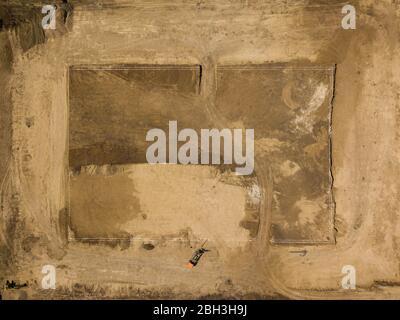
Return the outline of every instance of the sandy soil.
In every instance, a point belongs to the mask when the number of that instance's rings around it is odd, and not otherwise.
[[[19,289],[2,287],[0,295],[5,299],[98,298],[192,298],[207,297],[319,299],[400,298],[398,192],[399,161],[400,37],[400,4],[396,1],[355,0],[358,27],[354,30],[343,30],[341,25],[343,1],[334,0],[256,1],[204,1],[194,4],[185,1],[159,2],[108,0],[96,5],[93,1],[69,1],[74,7],[66,16],[60,8],[57,13],[57,29],[43,31],[40,26],[40,1],[33,0],[23,8],[16,0],[0,7],[3,26],[0,32],[0,176],[1,185],[0,228],[0,281],[13,280],[26,286]],[[134,120],[136,116],[164,123],[176,112],[188,127],[245,128],[253,124],[256,130],[255,175],[238,181],[229,170],[207,166],[172,166],[168,170],[144,164],[143,157],[136,158],[124,142],[144,148],[134,140],[140,129],[119,130],[116,135],[132,132],[130,139],[105,138],[95,121],[111,119],[104,126],[115,129],[119,121],[112,123],[112,113],[81,109],[74,113],[71,102],[82,102],[83,97],[69,96],[71,86],[82,84],[82,92],[88,92],[94,78],[71,83],[70,67],[86,65],[194,65],[188,76],[107,74],[114,88],[107,95],[121,87],[131,101],[138,95],[142,100],[133,104],[142,108],[124,117]],[[295,72],[248,76],[225,66],[272,65],[293,66],[323,66],[329,73],[304,76]],[[58,272],[56,290],[41,289],[42,265],[53,264]],[[204,238],[209,238],[208,251],[196,268],[189,270],[184,265]],[[356,290],[346,290],[341,287],[343,265],[355,266],[357,274]],[[304,135],[296,134],[275,119],[291,120]],[[92,92],[110,90],[99,75]],[[86,110],[86,125],[71,127],[75,116],[80,120]],[[126,78],[144,85],[130,91]],[[164,103],[173,108],[161,114],[158,107]],[[99,130],[90,135],[80,131],[91,127]],[[88,144],[95,147],[82,156],[82,151]],[[158,88],[149,95],[140,95],[149,88]],[[104,143],[89,141],[99,136]],[[275,239],[295,240],[288,244]],[[113,149],[113,142],[123,146]],[[255,206],[254,197],[261,199]],[[276,106],[280,109],[262,109]]]

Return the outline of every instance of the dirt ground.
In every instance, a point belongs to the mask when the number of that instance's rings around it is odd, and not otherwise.
[[[0,0],[0,294],[2,299],[147,299],[151,298],[348,299],[400,299],[400,234],[399,203],[400,149],[400,2],[396,0],[375,0],[345,1],[334,0],[142,1],[108,0],[57,1],[56,29],[42,30],[42,1]],[[231,165],[149,164],[146,160],[146,132],[152,128],[166,129],[173,119],[180,128],[255,129],[255,170],[250,176],[236,176]],[[350,2],[356,9],[356,29],[342,29],[342,7]],[[56,289],[42,288],[42,267],[53,264],[56,271]],[[352,265],[356,272],[356,289],[342,288],[343,266]],[[184,268],[189,259],[205,239],[209,250],[194,269]]]

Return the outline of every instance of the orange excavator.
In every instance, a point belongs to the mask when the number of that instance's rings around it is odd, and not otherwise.
[[[191,269],[197,265],[200,259],[206,251],[207,252],[211,250],[209,250],[204,248],[205,244],[207,241],[206,239],[199,249],[197,249],[194,253],[186,266],[189,269]]]

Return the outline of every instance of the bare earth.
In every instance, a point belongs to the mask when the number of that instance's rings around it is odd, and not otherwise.
[[[91,0],[69,1],[71,8],[59,5],[56,30],[43,30],[40,24],[42,1],[10,1],[0,5],[0,294],[3,299],[97,299],[108,298],[139,299],[156,298],[345,299],[400,299],[400,230],[399,208],[400,147],[400,2],[396,0],[363,0],[351,2],[357,9],[357,29],[345,30],[341,27],[343,0],[205,1],[155,1]],[[147,164],[145,154],[150,143],[144,139],[151,127],[167,130],[169,120],[177,120],[179,128],[255,129],[255,171],[250,176],[237,176],[230,165]],[[56,290],[46,290],[41,287],[43,265],[56,266]],[[355,266],[357,283],[355,290],[342,289],[342,266]],[[209,250],[194,269],[184,268],[194,251],[205,239]],[[27,286],[9,289],[5,284],[8,279]]]

